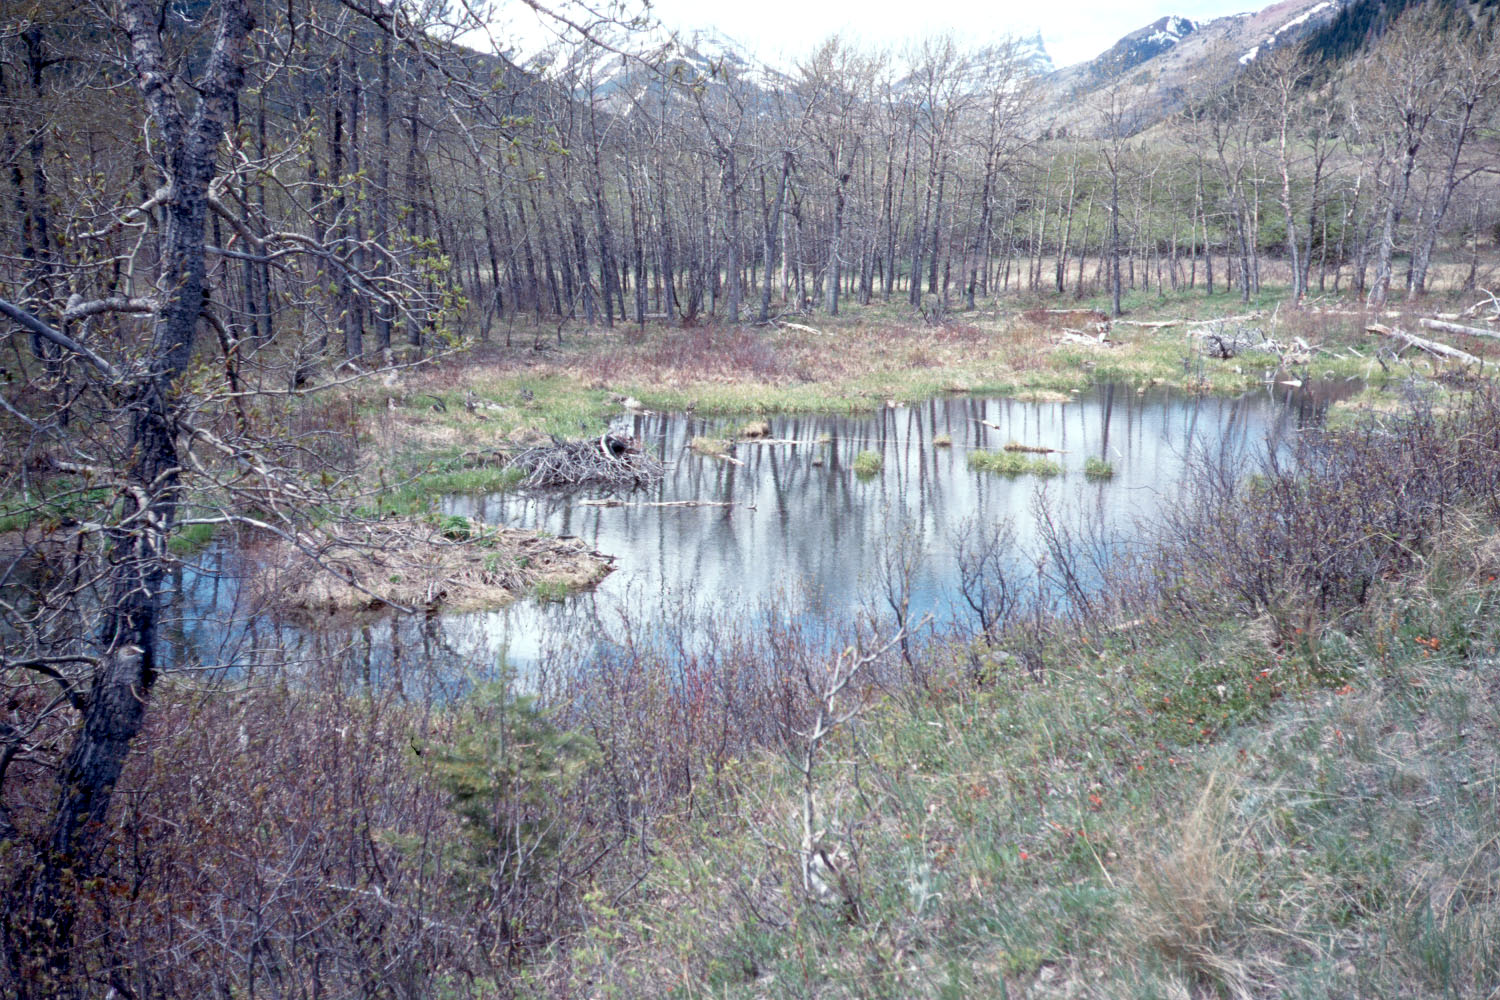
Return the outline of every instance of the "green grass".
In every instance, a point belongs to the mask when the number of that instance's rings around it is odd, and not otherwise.
[[[1009,451],[973,451],[968,454],[968,466],[974,470],[1009,476],[1033,475],[1047,477],[1062,475],[1063,467],[1055,461],[1025,452]]]
[[[1393,585],[1368,626],[1328,627],[1304,643],[1278,648],[1254,621],[1059,642],[1050,646],[1045,684],[1002,669],[982,685],[937,675],[924,692],[868,705],[856,727],[838,731],[813,780],[825,851],[840,867],[838,886],[824,899],[803,894],[798,876],[800,778],[779,754],[742,759],[724,780],[747,793],[734,807],[687,815],[660,830],[639,903],[625,907],[574,952],[571,973],[599,995],[795,997],[859,995],[1007,997],[1034,993],[1087,996],[1479,996],[1500,975],[1500,843],[1493,831],[1500,795],[1500,712],[1486,675],[1497,649],[1496,587],[1450,564]]]
[[[545,603],[563,601],[572,594],[572,590],[566,582],[554,580],[539,580],[533,586],[533,597],[539,602]]]
[[[851,466],[856,475],[865,478],[873,477],[883,470],[883,459],[879,451],[860,451],[855,457]]]
[[[16,492],[0,497],[0,533],[26,529],[35,524],[94,518],[97,506],[108,501],[112,495],[110,491],[87,487],[71,476],[60,476],[46,482],[46,496],[39,496],[29,490]]]
[[[393,489],[377,491],[366,504],[367,513],[397,513],[404,514],[421,513],[433,509],[442,497],[452,495],[473,495],[504,492],[515,488],[526,476],[520,470],[489,465],[472,467],[463,466],[460,459],[449,459],[410,477]]]
[[[1084,471],[1085,476],[1091,479],[1111,479],[1116,474],[1112,463],[1094,456],[1090,456],[1085,460]]]
[[[207,545],[212,540],[217,526],[210,524],[190,524],[177,527],[167,544],[174,555],[183,556],[192,554]]]

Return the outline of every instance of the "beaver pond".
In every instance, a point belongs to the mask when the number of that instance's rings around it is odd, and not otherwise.
[[[857,415],[788,415],[763,420],[758,439],[734,441],[755,420],[643,413],[616,422],[667,464],[658,486],[621,495],[507,493],[443,498],[444,513],[582,539],[585,545],[613,557],[615,569],[595,589],[569,594],[547,592],[496,610],[410,616],[390,614],[289,623],[247,613],[232,571],[233,554],[212,548],[176,577],[177,626],[169,631],[178,662],[273,664],[280,669],[331,658],[353,664],[370,683],[459,684],[509,665],[523,672],[562,650],[575,665],[601,643],[626,642],[649,632],[679,644],[713,640],[704,622],[750,624],[771,605],[811,627],[835,632],[867,613],[880,613],[897,562],[913,620],[928,611],[941,623],[962,617],[956,540],[966,525],[1011,521],[1015,537],[1006,558],[1022,568],[1036,557],[1040,516],[1126,539],[1178,494],[1195,455],[1230,456],[1245,467],[1303,427],[1320,422],[1330,401],[1358,392],[1360,384],[1339,382],[1292,388],[1278,385],[1232,399],[1102,384],[1058,402],[954,396]],[[1007,475],[974,467],[1000,454],[1056,466]],[[727,458],[693,449],[695,437],[736,442]]]

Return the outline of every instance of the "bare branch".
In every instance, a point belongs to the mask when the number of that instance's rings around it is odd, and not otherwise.
[[[0,312],[32,332],[69,351],[78,355],[88,361],[103,374],[113,380],[117,380],[121,377],[119,372],[108,362],[96,353],[67,336],[54,329],[31,313],[0,297]]]

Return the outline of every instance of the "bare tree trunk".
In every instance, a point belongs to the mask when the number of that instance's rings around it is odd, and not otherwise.
[[[1065,212],[1065,222],[1055,264],[1055,282],[1056,290],[1060,295],[1065,291],[1067,264],[1075,209],[1075,198],[1078,167],[1076,148],[1070,161],[1069,174],[1069,188],[1065,204],[1060,205],[1060,212]]]
[[[354,51],[352,47],[347,51],[347,67],[344,74],[348,92],[348,135],[350,184],[356,185],[356,191],[362,191],[366,182],[361,175],[360,142],[360,87]],[[357,359],[363,355],[363,310],[360,296],[349,295],[344,313],[345,331],[345,354],[348,359]],[[363,230],[363,215],[360,205],[362,200],[357,193],[350,211],[349,230],[354,242],[350,255],[351,266],[358,273],[365,274],[365,234]]]
[[[1375,277],[1366,302],[1370,308],[1382,308],[1387,301],[1392,275],[1392,262],[1397,228],[1403,215],[1420,145],[1418,141],[1410,141],[1406,146],[1403,157],[1401,170],[1393,175],[1386,191],[1386,199],[1381,218],[1381,233],[1376,249],[1376,266]]]
[[[765,266],[765,281],[762,289],[758,317],[758,322],[768,323],[772,286],[773,263],[776,255],[777,236],[781,227],[781,215],[794,156],[790,150],[783,150],[781,166],[776,194],[765,223],[764,242]]]
[[[1412,261],[1413,274],[1407,297],[1410,302],[1426,292],[1427,275],[1441,223],[1446,216],[1454,192],[1458,184],[1458,168],[1462,151],[1471,130],[1470,124],[1474,109],[1474,103],[1465,103],[1460,109],[1459,120],[1451,126],[1452,131],[1437,202],[1431,212],[1414,249]]]
[[[657,183],[659,230],[659,268],[664,295],[663,310],[670,319],[677,311],[673,251],[669,221],[666,178],[664,169],[658,159],[658,179]]]
[[[728,227],[726,253],[726,275],[729,285],[727,290],[729,322],[738,323],[740,319],[741,291],[740,256],[740,219],[738,189],[738,167],[736,150],[731,146],[725,150],[724,161],[723,188],[727,206]]]
[[[379,76],[377,108],[381,138],[377,157],[374,214],[374,241],[381,252],[375,271],[377,278],[389,275],[389,255],[391,126],[390,106],[391,42],[388,34],[382,31],[379,42]],[[389,304],[377,302],[373,306],[375,314],[376,346],[383,360],[388,360],[391,347],[392,313]],[[498,304],[500,282],[494,244],[494,233],[489,218],[489,208],[486,182],[481,191],[481,202],[484,213],[484,225],[490,250],[495,296]],[[262,111],[262,130],[264,125],[264,115]]]
[[[37,302],[47,302],[54,298],[53,280],[54,258],[50,228],[50,212],[45,155],[45,121],[40,116],[45,97],[43,75],[46,68],[52,61],[44,55],[42,29],[38,24],[30,24],[21,34],[25,45],[27,72],[32,98],[40,115],[26,147],[30,161],[31,193],[26,220],[29,237],[23,245],[27,260],[28,280],[35,286]],[[38,357],[49,358],[57,354],[55,346],[34,336],[32,340],[33,348]],[[46,322],[55,322],[57,318],[43,313]]]
[[[244,81],[244,47],[254,24],[243,0],[222,0],[216,35],[190,115],[179,104],[159,34],[158,13],[147,0],[125,0],[123,14],[137,86],[162,136],[169,191],[165,202],[166,228],[161,265],[161,302],[140,371],[122,386],[122,404],[131,413],[120,526],[110,532],[111,564],[98,640],[103,652],[84,700],[83,716],[58,776],[58,798],[49,823],[46,857],[32,884],[33,923],[42,964],[37,996],[82,993],[82,984],[69,983],[69,957],[76,917],[63,881],[89,877],[108,832],[106,823],[114,790],[131,746],[142,726],[156,675],[157,628],[168,544],[178,508],[177,383],[190,364],[205,291],[205,226],[208,190],[216,171],[217,151],[237,93]],[[121,374],[108,370],[100,373],[113,381]]]
[[[1111,185],[1110,222],[1110,284],[1112,315],[1117,317],[1122,315],[1121,297],[1121,277],[1119,218],[1119,180],[1120,166],[1117,151],[1110,163]]]
[[[829,248],[827,266],[827,281],[825,305],[829,315],[837,315],[840,278],[842,271],[842,245],[845,202],[844,184],[848,174],[840,174],[834,178],[832,232]]]

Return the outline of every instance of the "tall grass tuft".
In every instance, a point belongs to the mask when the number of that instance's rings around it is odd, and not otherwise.
[[[967,456],[970,469],[1008,476],[1034,475],[1042,477],[1051,477],[1063,474],[1062,466],[1055,461],[1024,452],[1012,451],[973,451]]]
[[[855,474],[863,478],[870,478],[880,473],[883,468],[883,459],[880,453],[872,450],[858,452],[852,463],[852,468]]]
[[[1094,456],[1090,456],[1085,460],[1084,471],[1086,477],[1097,480],[1114,478],[1115,470],[1112,463]]]

